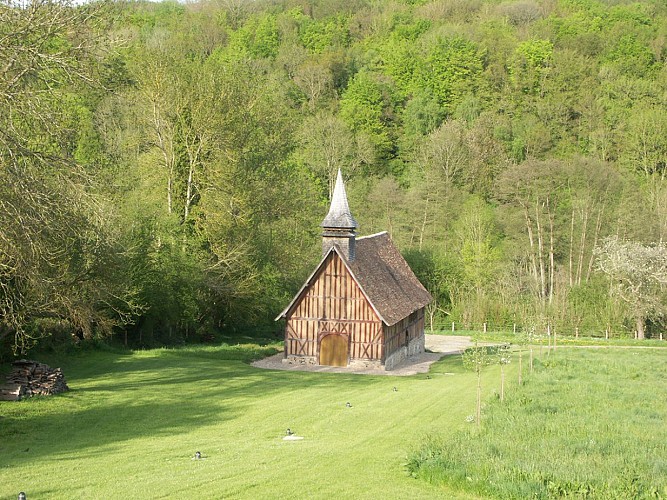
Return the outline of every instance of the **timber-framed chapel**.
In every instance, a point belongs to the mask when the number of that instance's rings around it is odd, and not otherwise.
[[[356,236],[357,222],[351,214],[341,173],[339,170],[329,211],[322,223],[322,259],[295,297],[276,319],[286,319],[284,363],[360,367],[371,367],[390,370],[407,358],[424,351],[425,307],[431,302],[431,296],[419,281],[386,232],[360,237]]]

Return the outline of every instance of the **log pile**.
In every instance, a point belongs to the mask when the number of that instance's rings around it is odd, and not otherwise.
[[[18,400],[37,395],[49,395],[67,391],[69,390],[64,377],[60,368],[52,369],[48,365],[29,360],[20,360],[12,363],[13,369],[7,377],[7,385],[0,387],[0,400]]]

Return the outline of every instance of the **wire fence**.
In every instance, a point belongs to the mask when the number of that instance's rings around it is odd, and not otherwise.
[[[624,324],[609,325],[605,328],[581,328],[577,326],[546,322],[538,322],[528,325],[514,322],[508,323],[482,322],[484,323],[447,321],[443,320],[434,321],[432,325],[427,321],[426,328],[434,332],[456,334],[484,334],[504,336],[511,335],[518,335],[529,336],[534,338],[547,337],[554,335],[565,337],[579,338],[612,339],[638,339],[637,331]],[[667,332],[649,330],[645,333],[646,338],[663,340],[667,340]]]

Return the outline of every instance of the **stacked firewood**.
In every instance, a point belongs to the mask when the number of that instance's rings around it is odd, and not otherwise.
[[[64,377],[60,368],[52,369],[48,365],[29,360],[20,360],[12,363],[13,369],[7,377],[7,384],[0,388],[0,400],[16,400],[37,395],[48,395],[55,394],[69,390]]]

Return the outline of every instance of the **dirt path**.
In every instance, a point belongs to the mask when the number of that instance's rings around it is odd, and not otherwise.
[[[352,369],[344,367],[337,367],[310,365],[290,365],[282,363],[283,353],[278,354],[253,362],[252,366],[265,369],[333,373],[348,373],[370,375],[405,376],[428,372],[431,364],[446,355],[457,354],[472,345],[470,337],[461,336],[425,335],[426,352],[409,358],[390,371],[375,369]]]

